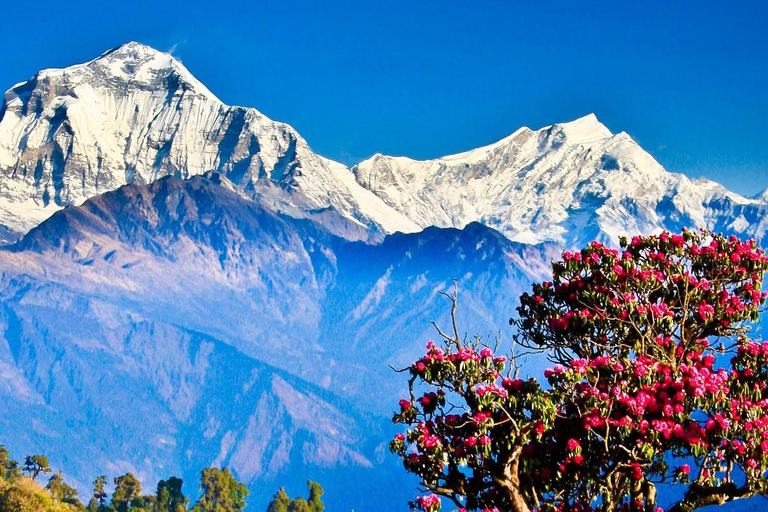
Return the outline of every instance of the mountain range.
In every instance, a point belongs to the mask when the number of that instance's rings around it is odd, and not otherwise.
[[[350,168],[316,154],[294,129],[251,108],[226,106],[171,55],[131,42],[82,65],[44,71],[6,91],[0,110],[0,239],[0,373],[0,440],[14,452],[42,451],[71,474],[65,475],[85,491],[99,470],[117,474],[132,470],[148,484],[176,473],[192,483],[204,465],[227,465],[250,486],[257,511],[280,484],[301,493],[307,477],[324,483],[330,510],[403,510],[414,485],[387,453],[388,418],[406,384],[391,368],[405,367],[434,334],[429,321],[447,322],[450,309],[440,292],[459,286],[459,322],[465,332],[510,338],[507,325],[519,295],[534,281],[544,279],[559,251],[597,239],[616,245],[618,235],[702,227],[765,240],[767,196],[742,197],[711,181],[667,172],[626,133],[613,134],[593,115],[535,130],[524,128],[486,147],[427,161],[378,154]],[[536,376],[545,362],[530,357],[524,370]]]
[[[0,222],[7,240],[14,240],[57,210],[129,183],[147,184],[167,174],[181,178],[213,172],[221,174],[238,193],[295,217],[312,218],[330,231],[349,239],[380,240],[382,234],[419,231],[429,226],[462,228],[473,221],[495,228],[511,240],[532,244],[547,241],[576,246],[596,237],[610,242],[626,231],[645,233],[694,225],[735,232],[762,239],[765,235],[766,195],[744,198],[707,179],[694,180],[666,171],[626,133],[613,134],[591,114],[577,120],[536,130],[522,128],[500,141],[475,150],[427,161],[376,155],[350,168],[314,153],[303,138],[290,126],[271,120],[253,108],[226,106],[169,54],[132,42],[110,51],[90,62],[62,69],[48,69],[6,91],[0,111]]]

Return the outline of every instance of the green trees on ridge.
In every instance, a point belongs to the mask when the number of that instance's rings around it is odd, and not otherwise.
[[[326,506],[320,501],[324,491],[318,483],[310,481],[308,483],[309,495],[309,499],[300,498],[290,499],[284,489],[281,487],[267,508],[267,512],[323,512]]]
[[[160,480],[154,494],[143,494],[141,482],[130,472],[113,479],[114,489],[109,500],[107,491],[108,479],[103,475],[96,478],[93,483],[93,492],[86,506],[81,502],[76,489],[65,482],[60,471],[53,474],[44,488],[37,481],[37,477],[53,472],[46,456],[38,454],[25,457],[23,468],[17,461],[12,459],[7,449],[0,444],[0,512],[187,512],[242,512],[246,507],[246,499],[249,493],[247,487],[238,481],[227,468],[221,469],[212,467],[202,470],[200,488],[201,496],[190,509],[190,501],[182,492],[183,481],[176,477]],[[302,498],[291,500],[281,488],[267,510],[273,512],[321,512],[325,509],[320,499],[323,493],[322,487],[314,482],[308,482],[310,492],[309,501]]]

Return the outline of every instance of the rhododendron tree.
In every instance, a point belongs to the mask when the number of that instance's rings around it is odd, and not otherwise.
[[[767,294],[761,290],[768,259],[754,242],[708,233],[686,232],[621,240],[619,251],[594,242],[580,252],[564,252],[562,260],[553,263],[552,281],[537,284],[519,300],[516,345],[545,352],[554,364],[541,381],[516,379],[514,358],[497,355],[498,347],[485,346],[481,339],[462,340],[454,323],[451,336],[439,331],[442,342],[428,344],[426,354],[409,368],[410,397],[401,400],[394,421],[408,427],[391,442],[391,450],[401,457],[407,470],[419,476],[425,493],[412,506],[428,512],[440,510],[445,500],[459,510],[539,511],[631,511],[658,512],[663,504],[673,511],[685,511],[768,493],[768,345],[748,338],[750,322],[756,321]],[[673,483],[683,486],[684,498],[676,503],[660,503],[657,486]]]

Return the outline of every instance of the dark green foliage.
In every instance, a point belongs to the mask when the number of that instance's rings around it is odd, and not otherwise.
[[[297,498],[291,503],[288,508],[288,512],[311,512],[310,506],[307,501],[303,498]]]
[[[91,501],[96,503],[89,503],[89,509],[98,510],[104,508],[107,495],[104,488],[107,484],[107,480],[106,476],[102,475],[95,479],[93,483],[94,489],[93,497]]]
[[[155,505],[155,512],[182,512],[186,510],[190,500],[184,496],[182,492],[182,487],[183,481],[177,477],[172,477],[167,480],[161,480],[158,484]]]
[[[292,500],[288,496],[284,489],[280,488],[273,498],[268,507],[266,512],[287,512]]]
[[[222,469],[214,468],[205,468],[202,472],[200,489],[204,492],[193,508],[193,512],[234,512],[241,511],[246,507],[245,499],[248,494],[247,486],[238,482],[227,468]]]
[[[99,504],[98,500],[94,497],[92,497],[89,502],[87,507],[87,511],[90,512],[98,512],[102,508]]]
[[[11,459],[8,451],[4,445],[0,445],[0,478],[2,478],[11,481],[18,479],[21,475],[19,464],[16,460]]]
[[[43,455],[38,454],[30,456],[26,456],[23,470],[29,474],[34,481],[40,473],[46,474],[51,472],[51,470],[47,457]]]
[[[323,512],[326,506],[321,502],[321,498],[324,493],[322,486],[317,482],[308,481],[309,495],[309,500],[310,510],[313,512]]]
[[[23,471],[29,474],[29,479],[22,477],[22,470],[4,446],[0,444],[0,512],[241,512],[246,508],[247,487],[238,481],[228,469],[207,468],[202,471],[200,489],[203,494],[190,510],[189,501],[182,492],[183,482],[180,478],[172,477],[158,482],[156,494],[142,495],[141,482],[131,473],[114,478],[115,488],[110,501],[106,491],[108,481],[105,475],[98,476],[93,483],[93,493],[86,508],[78,499],[78,491],[65,482],[61,471],[52,475],[44,489],[33,482],[38,475],[52,472],[45,455],[34,455],[25,457]],[[321,500],[324,491],[319,483],[308,481],[309,498],[291,499],[281,487],[266,512],[323,512],[325,507]]]
[[[320,501],[324,492],[320,484],[316,482],[308,481],[307,483],[309,490],[309,500],[302,498],[290,499],[283,488],[280,488],[267,508],[267,512],[323,512],[325,508],[324,504]]]
[[[54,500],[82,507],[82,503],[77,499],[78,491],[63,481],[63,477],[61,472],[58,472],[51,477],[46,487]]]
[[[115,512],[128,512],[129,509],[134,507],[141,508],[145,504],[141,500],[141,482],[130,472],[114,479],[115,487],[113,494],[111,503],[109,509]]]

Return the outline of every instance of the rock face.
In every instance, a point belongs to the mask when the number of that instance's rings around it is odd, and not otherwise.
[[[512,240],[533,244],[552,240],[568,246],[581,246],[593,238],[616,244],[618,236],[630,233],[650,234],[666,229],[677,231],[683,227],[703,227],[734,232],[763,239],[768,225],[764,219],[768,208],[765,198],[749,199],[736,194],[709,180],[692,180],[682,175],[667,172],[626,133],[612,134],[593,114],[574,121],[543,128],[537,131],[524,128],[489,146],[433,160],[418,161],[407,158],[377,155],[353,167],[357,181],[420,226],[462,227],[471,222],[480,222],[499,231]]]
[[[414,231],[417,227],[357,184],[347,167],[315,154],[297,132],[286,124],[274,122],[253,108],[231,107],[222,103],[171,56],[136,43],[128,43],[85,64],[62,69],[43,70],[27,82],[18,84],[5,93],[0,111],[0,221],[7,237],[26,232],[61,207],[74,204],[129,183],[149,183],[166,174],[184,178],[212,171],[224,174],[241,194],[269,202],[274,208],[299,216],[314,217],[333,231],[350,238],[368,238],[380,232]]]

